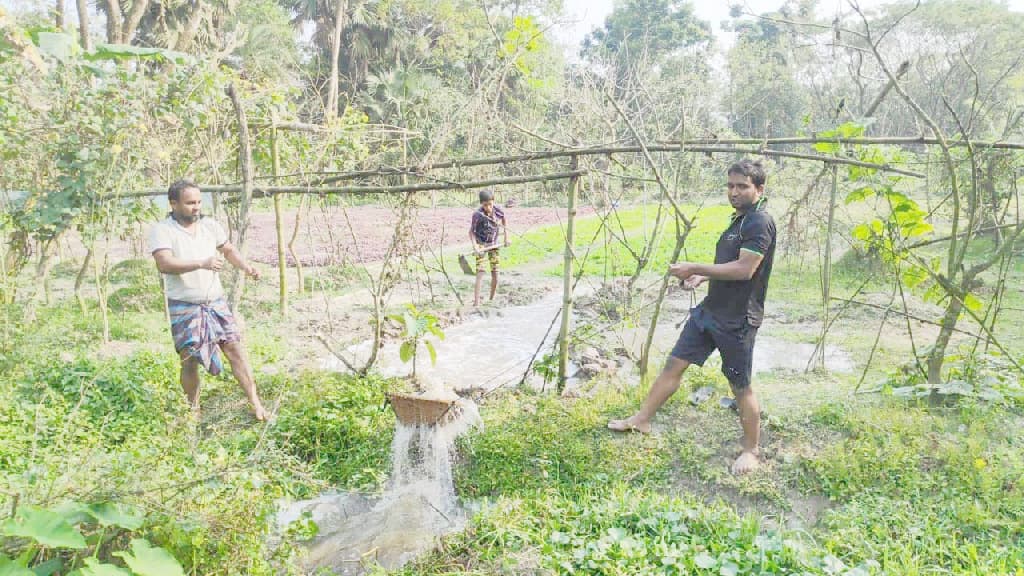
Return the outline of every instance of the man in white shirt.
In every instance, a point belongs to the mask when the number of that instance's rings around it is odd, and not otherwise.
[[[197,185],[188,180],[178,180],[168,188],[168,198],[171,210],[168,218],[154,225],[149,233],[149,249],[164,280],[171,320],[171,329],[175,347],[181,358],[181,384],[193,409],[199,410],[200,364],[212,375],[218,375],[223,368],[217,348],[227,356],[235,377],[249,399],[256,419],[264,422],[269,417],[260,400],[238,326],[224,296],[218,273],[225,259],[237,268],[255,279],[260,277],[259,271],[250,265],[230,242],[222,226],[213,218],[203,219],[200,213],[201,193]]]

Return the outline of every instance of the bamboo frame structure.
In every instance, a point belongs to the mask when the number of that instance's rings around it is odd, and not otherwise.
[[[949,140],[942,143],[934,138],[916,137],[830,138],[813,136],[779,138],[685,139],[627,146],[567,147],[521,154],[453,160],[426,165],[389,167],[325,174],[315,185],[303,186],[278,185],[255,186],[251,166],[242,166],[245,177],[242,185],[221,185],[199,186],[204,192],[214,194],[243,194],[246,204],[253,198],[272,197],[274,203],[280,288],[279,303],[282,315],[287,315],[287,293],[285,251],[280,196],[286,194],[340,195],[349,194],[390,194],[468,189],[558,180],[569,180],[564,262],[562,319],[558,340],[559,367],[558,390],[563,390],[567,377],[573,294],[573,242],[576,201],[581,176],[589,172],[579,168],[579,158],[589,156],[611,156],[617,154],[642,154],[652,166],[660,185],[664,186],[651,157],[652,152],[723,154],[748,154],[789,158],[823,163],[833,169],[833,186],[829,210],[829,230],[836,200],[836,169],[841,165],[856,166],[916,178],[926,178],[925,174],[888,165],[829,155],[773,149],[768,145],[779,146],[817,144],[924,146],[943,144],[949,147],[964,146],[979,149],[1024,150],[1024,143]],[[473,181],[436,181],[407,184],[407,176],[422,176],[437,170],[510,164],[570,158],[569,171],[504,177]],[[322,127],[300,123],[272,122],[257,126],[271,128],[272,181],[288,177],[280,174],[278,150],[278,130],[321,132]],[[338,182],[379,178],[402,175],[403,184],[390,186],[368,185],[333,186]],[[109,200],[164,195],[164,189],[151,189],[110,196]],[[823,296],[827,324],[829,270],[830,257],[827,253],[823,282]],[[691,225],[669,194],[665,194],[683,221],[688,233]]]

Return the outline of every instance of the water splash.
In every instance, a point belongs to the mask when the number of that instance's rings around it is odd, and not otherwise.
[[[325,494],[315,499],[292,503],[281,507],[276,520],[281,531],[296,521],[308,518],[317,524],[320,533],[307,544],[302,563],[310,572],[325,568],[344,575],[364,574],[366,565],[375,562],[389,569],[396,569],[435,547],[442,536],[463,529],[467,517],[459,505],[455,492],[452,473],[456,438],[481,423],[476,405],[469,400],[459,399],[459,417],[441,426],[418,425],[410,426],[397,422],[392,447],[392,474],[386,491],[377,499],[353,493]]]

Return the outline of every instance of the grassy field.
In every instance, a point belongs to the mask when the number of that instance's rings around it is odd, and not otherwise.
[[[610,574],[923,574],[1024,575],[1024,445],[1020,404],[965,397],[906,399],[891,394],[911,353],[897,320],[884,331],[863,388],[879,392],[852,394],[874,344],[882,312],[858,307],[836,322],[832,338],[853,358],[859,370],[849,374],[777,370],[756,378],[763,402],[765,467],[740,479],[727,473],[739,433],[735,415],[711,402],[694,408],[684,401],[686,391],[706,384],[725,394],[725,379],[712,367],[688,373],[680,394],[665,407],[651,436],[612,434],[603,425],[634,410],[646,391],[634,379],[601,381],[581,397],[565,398],[519,389],[488,397],[481,409],[485,428],[461,439],[455,488],[475,514],[465,532],[446,538],[440,549],[395,574]],[[310,530],[297,527],[277,543],[267,539],[277,499],[311,497],[329,488],[375,492],[387,481],[393,415],[381,405],[389,381],[282,367],[291,353],[282,320],[249,301],[249,349],[266,402],[279,408],[274,426],[254,425],[230,375],[205,379],[202,417],[190,416],[177,384],[177,364],[170,342],[146,263],[122,264],[113,277],[111,344],[103,344],[94,301],[83,314],[72,298],[47,306],[5,308],[0,363],[0,511],[30,504],[57,511],[66,502],[115,503],[144,519],[138,525],[119,527],[78,520],[91,546],[78,552],[58,546],[31,547],[24,537],[7,536],[0,562],[30,550],[35,565],[54,560],[80,567],[87,556],[115,564],[131,538],[143,538],[171,552],[189,574],[300,574],[293,559]],[[772,328],[774,337],[798,343],[813,340],[813,320],[820,311],[818,273],[812,261],[779,260],[769,296],[781,319]],[[556,226],[526,232],[503,255],[505,267],[539,275],[558,273],[551,260],[561,254],[562,230]],[[594,217],[579,221],[577,248],[593,247],[582,271],[595,277],[630,273],[632,267],[620,242],[605,244]],[[701,209],[687,252],[692,259],[708,259],[729,210]],[[1020,291],[1010,291],[999,333],[1018,356],[1022,352]],[[637,208],[622,210],[619,234],[636,250],[654,213]],[[837,263],[833,290],[850,295],[868,272],[855,259]],[[673,244],[669,228],[655,249],[654,270],[664,267]],[[865,293],[886,302],[888,285],[870,281]],[[1009,278],[1018,284],[1024,277],[1019,259]],[[334,287],[339,293],[357,286],[354,281]],[[980,366],[961,360],[963,372]]]

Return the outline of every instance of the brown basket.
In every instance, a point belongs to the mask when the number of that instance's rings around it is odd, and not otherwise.
[[[392,393],[388,399],[399,421],[406,425],[434,425],[453,409],[454,400],[429,399],[420,397],[396,393]]]

